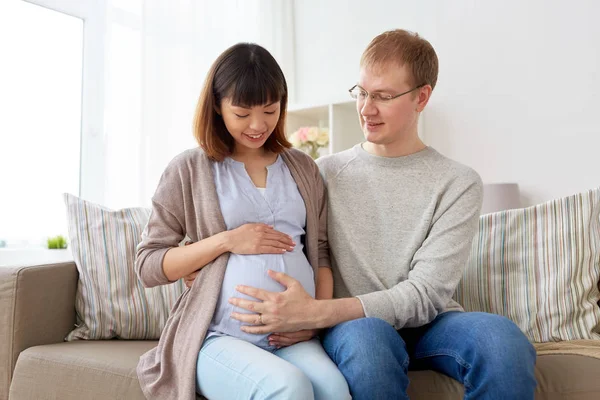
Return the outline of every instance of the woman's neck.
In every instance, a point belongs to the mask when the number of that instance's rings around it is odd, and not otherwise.
[[[255,162],[261,160],[270,160],[277,155],[266,150],[262,147],[257,149],[253,149],[245,148],[242,149],[235,147],[231,155],[231,158],[237,161],[242,162]]]

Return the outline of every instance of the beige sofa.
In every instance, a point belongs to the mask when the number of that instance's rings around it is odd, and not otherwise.
[[[135,374],[135,368],[140,354],[156,345],[155,341],[129,341],[119,340],[62,342],[75,323],[75,310],[74,305],[78,274],[74,262],[53,264],[0,267],[0,389],[0,400],[51,399],[144,399]],[[582,341],[538,346],[539,351],[536,374],[539,385],[536,399],[562,399],[595,400],[600,398],[600,344],[595,341]],[[410,372],[411,383],[409,393],[411,399],[462,399],[463,390],[460,384],[447,377],[431,371]],[[548,352],[561,352],[565,354],[544,354]]]

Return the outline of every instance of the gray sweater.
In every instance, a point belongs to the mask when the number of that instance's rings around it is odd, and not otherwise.
[[[334,294],[336,298],[356,296],[361,300],[366,317],[378,317],[392,324],[396,329],[421,326],[430,322],[441,312],[462,309],[452,298],[463,271],[477,227],[482,199],[482,184],[479,175],[471,169],[445,157],[430,147],[411,155],[395,158],[380,157],[369,154],[359,144],[353,148],[318,160],[318,164],[327,186],[329,203],[328,216],[328,235],[334,278]]]
[[[176,157],[168,166],[162,176],[152,202],[152,212],[137,252],[136,271],[143,284],[148,287],[169,283],[162,269],[162,262],[166,252],[180,243],[186,235],[194,242],[224,231],[226,227],[221,213],[213,175],[212,162],[201,149],[192,149]],[[147,399],[195,400],[195,374],[197,357],[215,310],[221,288],[229,254],[225,253],[201,269],[191,288],[184,291],[173,308],[162,333],[157,347],[141,356],[137,371],[141,387]],[[309,156],[297,150],[292,149],[282,153],[282,157],[297,185],[306,209],[305,246],[307,257],[317,279],[319,266],[330,266],[325,225],[327,208],[325,190],[318,168]]]

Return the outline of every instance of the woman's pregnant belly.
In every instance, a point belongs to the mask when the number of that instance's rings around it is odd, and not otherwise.
[[[249,324],[230,318],[231,312],[247,313],[251,312],[232,305],[228,302],[229,298],[234,297],[257,300],[234,290],[237,285],[251,286],[273,292],[280,292],[286,289],[266,274],[269,269],[284,273],[299,281],[307,292],[313,297],[315,296],[315,287],[313,270],[302,251],[302,245],[297,245],[293,251],[280,255],[271,254],[253,255],[246,255],[230,254],[216,310],[209,329],[214,334],[223,334],[243,339],[269,351],[276,349],[268,344],[267,334],[263,335],[248,334],[241,330],[241,326]]]

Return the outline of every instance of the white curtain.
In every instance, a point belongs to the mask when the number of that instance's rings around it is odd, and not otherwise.
[[[144,205],[148,206],[162,172],[172,158],[184,150],[196,146],[191,130],[194,109],[208,69],[217,56],[228,47],[238,42],[255,42],[267,48],[279,62],[286,76],[291,95],[294,91],[293,13],[291,0],[229,0],[219,1],[177,0],[109,0],[107,14],[105,81],[104,147],[105,158],[104,205],[113,208]]]

